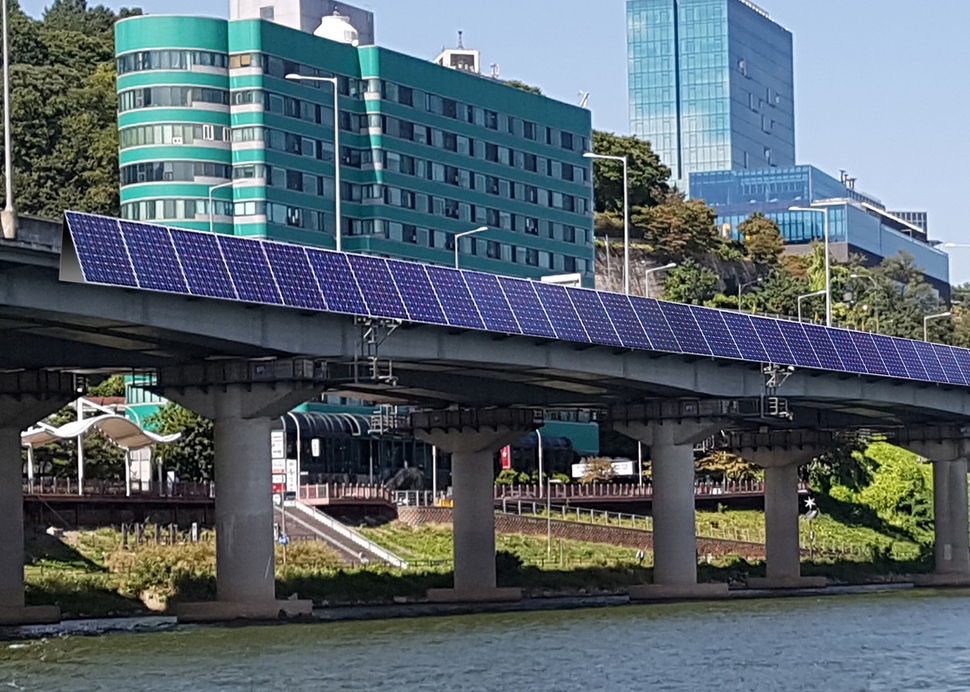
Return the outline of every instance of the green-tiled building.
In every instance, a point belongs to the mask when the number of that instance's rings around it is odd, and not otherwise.
[[[382,48],[338,42],[266,20],[140,15],[116,23],[118,74],[122,214],[125,218],[330,247],[335,245],[334,120],[330,83],[286,80],[287,73],[339,77],[343,249],[443,264],[454,262],[454,234],[486,225],[490,230],[460,240],[462,267],[526,277],[578,272],[587,286],[593,282],[593,226],[591,169],[583,154],[591,145],[590,111],[508,86],[495,79],[448,68]]]

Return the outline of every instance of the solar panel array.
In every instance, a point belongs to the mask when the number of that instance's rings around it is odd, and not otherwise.
[[[458,328],[499,332],[613,347],[739,360],[958,385],[970,385],[970,352],[966,349],[643,298],[382,258],[159,226],[67,211],[67,221],[85,282],[369,317],[396,319]]]

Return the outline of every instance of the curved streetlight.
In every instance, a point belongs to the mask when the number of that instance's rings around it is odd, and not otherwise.
[[[483,232],[489,230],[489,226],[483,226],[472,230],[461,232],[454,235],[454,265],[455,269],[459,269],[459,250],[460,244],[459,242],[460,238]]]
[[[932,315],[925,316],[923,320],[924,324],[924,341],[929,341],[928,336],[928,326],[929,322],[933,320],[947,318],[952,316],[952,312],[948,311],[943,313]]]
[[[815,297],[827,294],[827,291],[823,290],[815,292],[798,296],[797,301],[798,321],[801,322],[803,321],[802,316],[802,301],[811,297]]]
[[[739,282],[738,291],[738,311],[741,311],[742,305],[742,295],[744,288],[745,288],[762,283],[764,279],[763,278],[759,278],[750,282],[742,283]]]
[[[297,81],[327,82],[333,85],[334,131],[334,170],[335,192],[335,215],[336,219],[335,236],[335,248],[338,252],[342,252],[342,206],[341,175],[340,140],[339,81],[337,77],[327,77],[303,75],[296,73],[292,73],[285,75],[286,80]]]
[[[234,186],[237,181],[235,180],[232,180],[209,187],[208,196],[208,200],[209,208],[208,206],[210,232],[214,232],[214,206],[213,193],[215,190]]]
[[[645,297],[650,298],[650,288],[649,277],[651,273],[672,269],[678,266],[678,264],[674,262],[669,263],[669,264],[659,267],[652,268],[645,270],[644,276],[645,286]]]
[[[629,183],[628,160],[628,156],[622,156],[602,155],[591,152],[587,152],[582,155],[590,159],[609,160],[622,162],[623,166],[624,210],[624,271],[623,275],[624,289],[625,294],[630,294],[630,238],[629,215]]]
[[[802,207],[794,206],[789,208],[789,211],[823,214],[824,218],[825,287],[826,297],[826,326],[832,327],[831,267],[830,262],[830,234],[829,211],[829,207]]]

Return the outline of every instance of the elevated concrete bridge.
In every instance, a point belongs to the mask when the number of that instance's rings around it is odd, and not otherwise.
[[[792,418],[764,416],[758,406],[766,392],[765,364],[577,343],[424,324],[396,323],[338,314],[61,281],[56,238],[47,243],[0,241],[0,370],[17,374],[0,377],[0,457],[7,459],[0,476],[0,555],[0,619],[23,620],[32,616],[23,610],[20,511],[19,431],[75,396],[68,377],[42,379],[41,373],[99,373],[139,370],[157,371],[159,393],[215,420],[218,547],[218,603],[185,613],[190,617],[268,616],[305,609],[308,605],[274,601],[269,421],[292,406],[326,391],[417,406],[428,412],[414,417],[415,434],[452,454],[455,495],[455,589],[430,595],[443,600],[516,598],[517,593],[495,589],[491,454],[540,425],[537,409],[583,407],[604,411],[617,429],[649,446],[654,466],[655,583],[633,593],[644,598],[724,595],[724,588],[696,584],[693,475],[693,445],[726,428],[762,435],[730,438],[727,443],[767,470],[768,586],[804,586],[798,572],[796,467],[841,442],[835,431],[879,432],[900,438],[901,443],[937,462],[938,498],[938,572],[943,582],[970,582],[970,549],[967,545],[966,461],[963,426],[970,421],[969,387],[812,369],[792,371],[776,394],[787,401]]]

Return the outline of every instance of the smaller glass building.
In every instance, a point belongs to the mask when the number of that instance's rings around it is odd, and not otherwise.
[[[949,256],[929,243],[925,229],[887,210],[880,200],[856,190],[850,180],[843,182],[812,166],[803,165],[781,169],[714,171],[690,174],[691,197],[703,200],[717,210],[719,224],[735,238],[740,239],[738,228],[752,213],[761,212],[776,221],[789,244],[804,244],[824,240],[824,215],[815,212],[791,211],[791,207],[813,206],[829,210],[830,242],[845,244],[847,252],[863,255],[874,263],[902,252],[914,255],[917,266],[922,268],[928,281],[945,296],[949,295]]]

